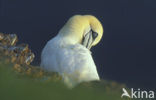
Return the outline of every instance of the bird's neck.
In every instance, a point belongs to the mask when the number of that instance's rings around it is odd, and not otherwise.
[[[56,37],[62,42],[65,44],[70,45],[80,44],[81,43],[79,39],[78,41],[78,37],[77,39],[76,37],[71,35],[67,35],[61,34],[59,33]]]
[[[64,33],[58,32],[60,33],[56,36],[58,37],[63,41],[65,41],[70,44],[80,44],[81,42],[80,38],[79,38],[74,34],[67,32],[68,33]]]

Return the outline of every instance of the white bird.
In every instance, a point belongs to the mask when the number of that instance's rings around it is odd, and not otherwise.
[[[48,41],[43,50],[41,54],[41,67],[45,70],[53,72],[58,72],[63,78],[64,83],[68,85],[66,86],[73,87],[82,82],[94,81],[95,80],[100,80],[96,67],[96,66],[91,55],[90,49],[91,47],[96,45],[101,39],[103,34],[103,28],[99,20],[95,17],[91,15],[76,15],[72,17],[71,17],[59,32],[57,36]]]

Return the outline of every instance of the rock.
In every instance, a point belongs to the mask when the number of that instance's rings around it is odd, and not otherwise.
[[[30,76],[34,78],[43,78],[45,80],[55,79],[56,80],[61,80],[62,78],[58,73],[52,72],[53,73],[47,72],[43,70],[38,66],[33,66],[29,64],[34,60],[34,58],[35,56],[33,52],[29,49],[29,45],[24,43],[17,45],[18,39],[16,34],[6,34],[0,33],[0,64],[4,62],[6,63],[3,65],[11,64],[13,69],[17,72],[21,74]],[[0,66],[1,67],[8,67],[6,66]]]
[[[6,34],[0,33],[0,43],[4,45],[12,45],[10,46],[16,45],[16,44],[18,40],[18,39],[16,34]]]
[[[0,33],[0,53],[2,53],[6,55],[11,57],[11,62],[13,62],[17,64],[24,64],[28,65],[33,61],[35,56],[34,53],[33,54],[29,48],[28,44],[24,44],[16,45],[16,44],[18,40],[17,35],[15,34],[6,34]]]

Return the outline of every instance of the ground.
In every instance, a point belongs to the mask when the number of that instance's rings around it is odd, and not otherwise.
[[[101,80],[100,82],[93,82],[83,83],[72,89],[69,89],[62,83],[61,78],[57,73],[52,73],[42,72],[37,66],[26,66],[28,67],[34,67],[34,69],[30,69],[28,74],[27,69],[28,68],[24,68],[21,70],[17,70],[15,66],[17,66],[16,64],[9,62],[9,61],[8,57],[3,57],[3,59],[0,59],[0,100],[49,100],[131,100],[128,98],[121,98],[122,90],[123,87],[126,88],[126,86],[112,81]],[[25,66],[27,65],[20,66],[19,64],[19,67],[27,67]]]

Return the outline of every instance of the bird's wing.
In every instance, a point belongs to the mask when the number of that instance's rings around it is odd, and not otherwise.
[[[70,46],[66,48],[59,49],[57,54],[56,58],[59,68],[59,72],[64,76],[64,80],[68,82],[69,80],[71,84],[71,82],[72,80],[72,83],[75,82],[77,83],[78,82],[86,81],[99,80],[99,77],[97,72],[96,67],[90,53],[90,51],[81,45],[79,44],[76,45]]]
[[[63,76],[65,80],[70,81],[75,81],[80,82],[84,81],[99,80],[99,77],[97,72],[96,67],[93,60],[89,50],[84,47],[81,45],[80,44],[67,46],[65,47],[55,47],[54,45],[50,44],[49,46],[45,47],[42,53],[42,57],[43,59],[41,65],[42,66],[46,69],[51,71],[55,71],[59,73]]]

